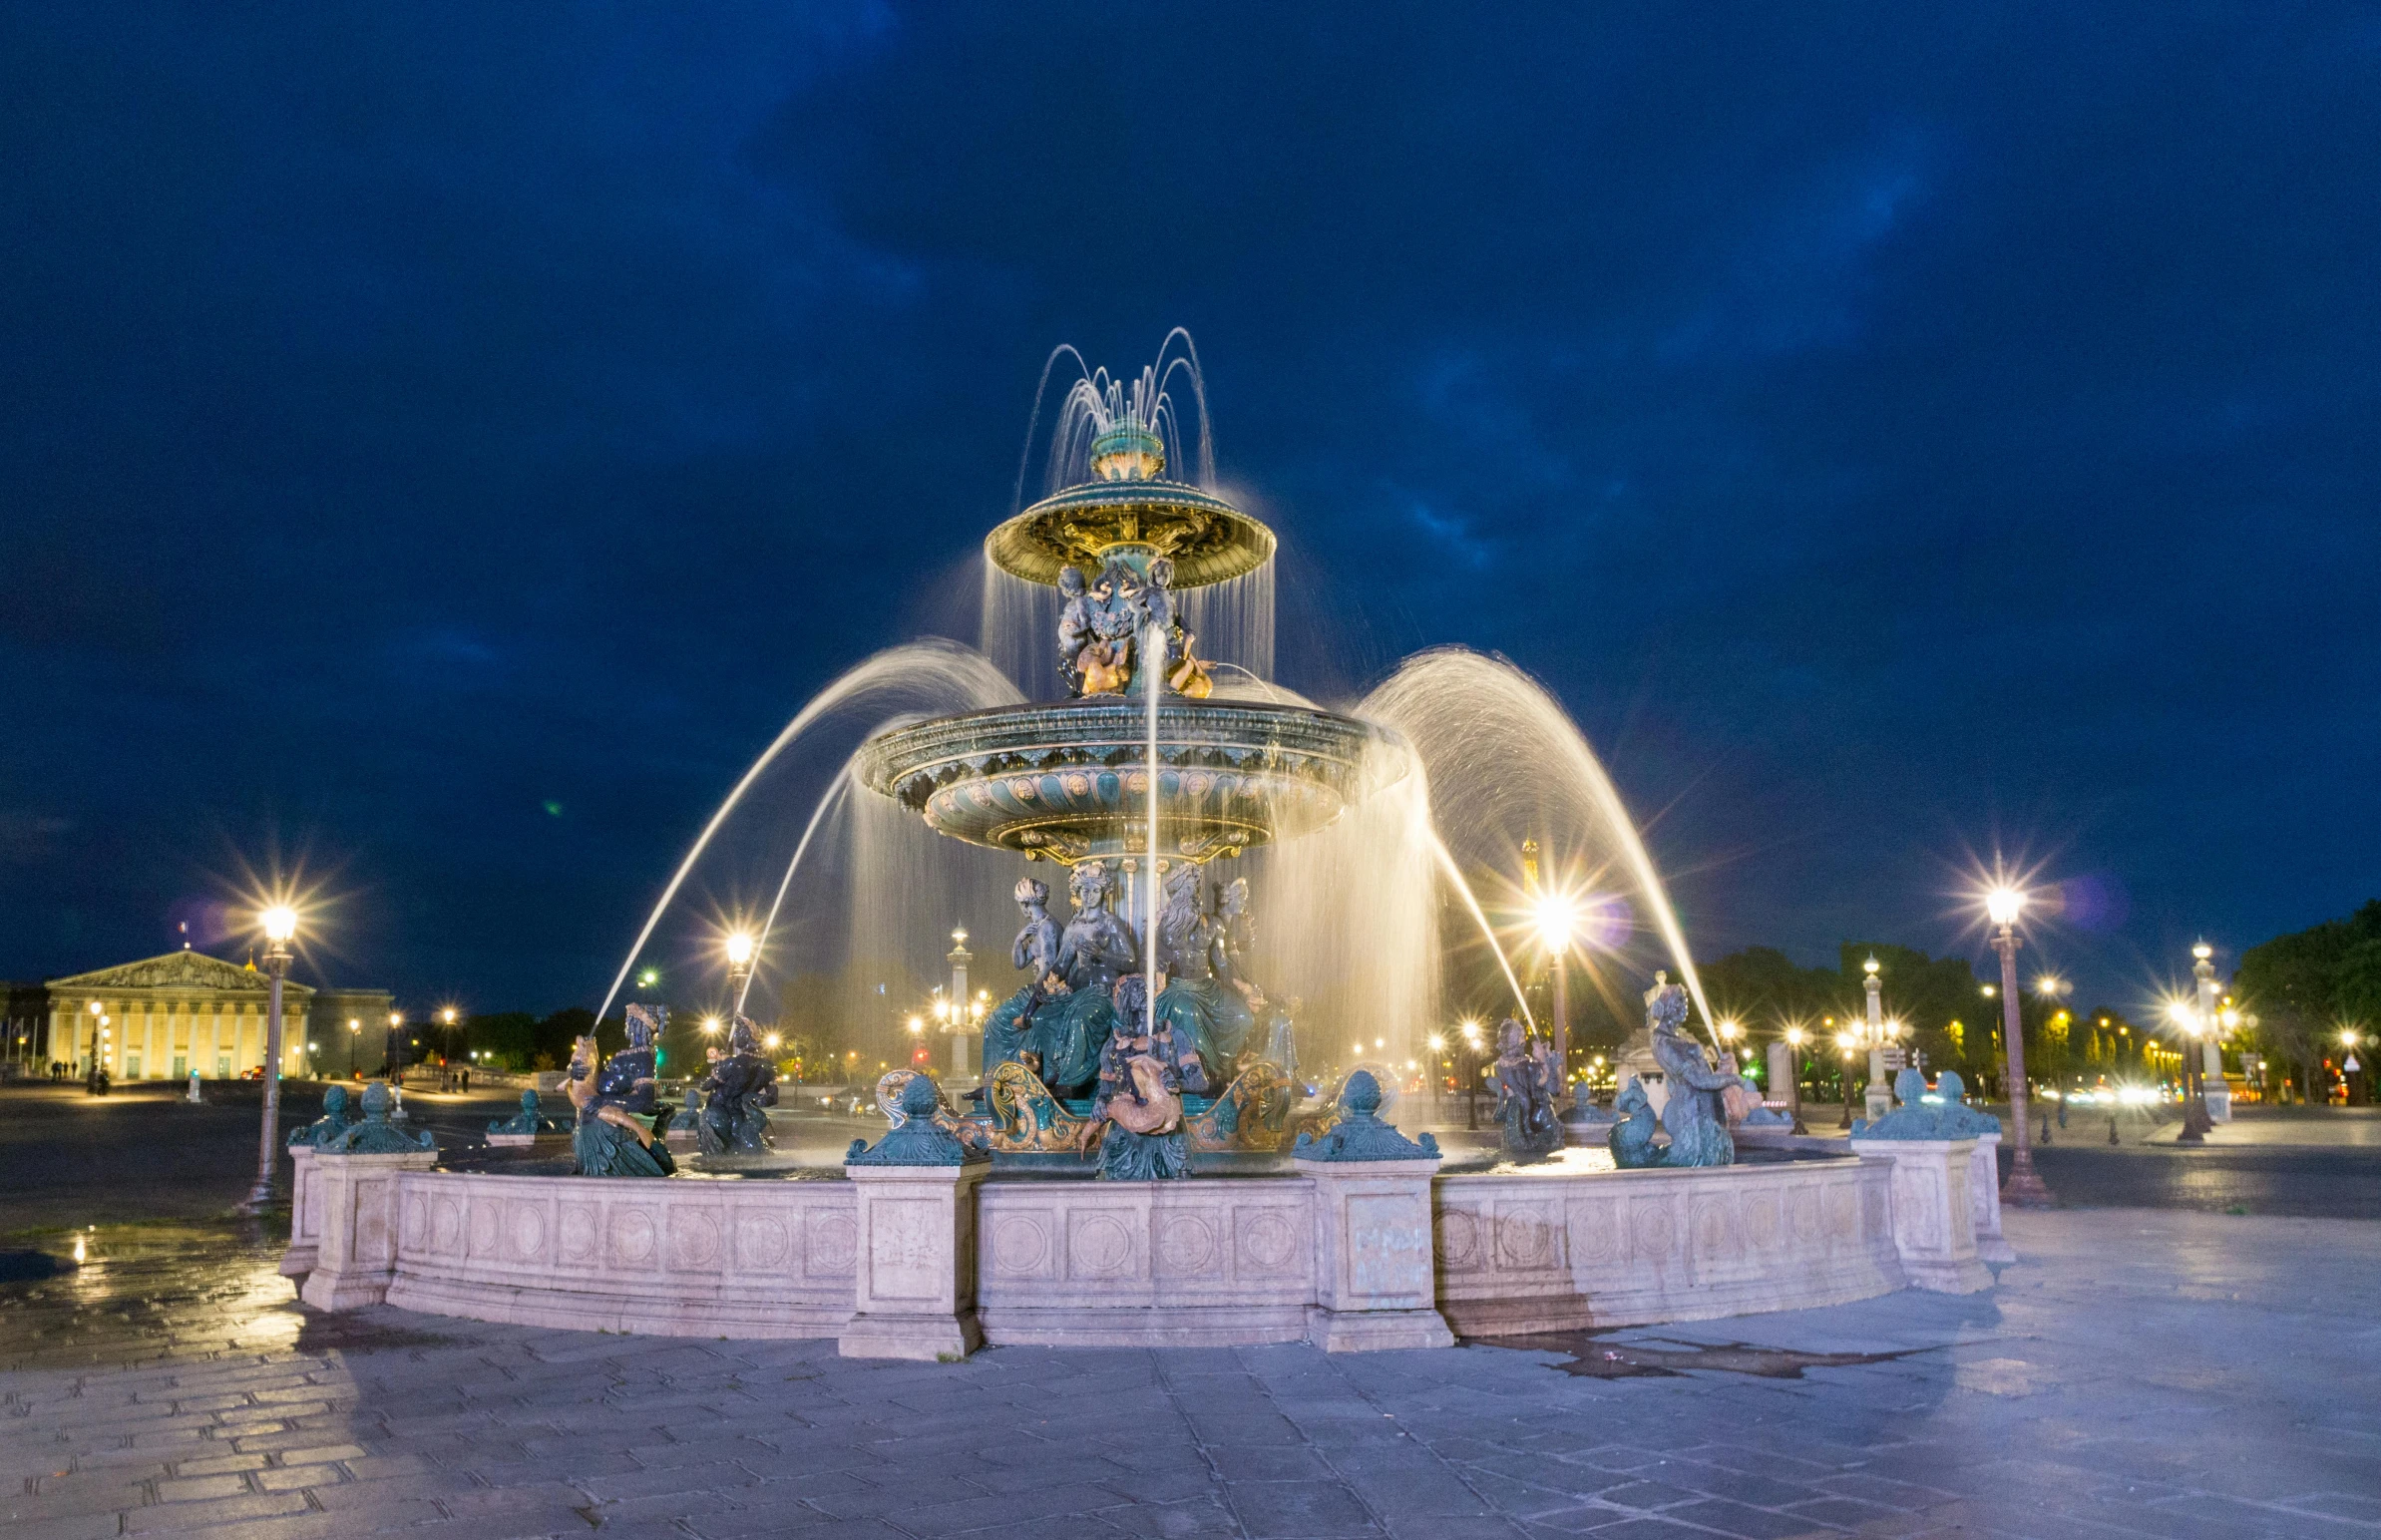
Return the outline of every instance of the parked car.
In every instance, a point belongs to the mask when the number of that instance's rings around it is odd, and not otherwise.
[[[264,1070],[260,1065],[243,1070],[237,1077],[242,1080],[254,1080],[261,1081],[264,1077]]]

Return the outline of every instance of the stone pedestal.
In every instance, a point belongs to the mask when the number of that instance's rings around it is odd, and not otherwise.
[[[399,1238],[397,1180],[400,1172],[431,1170],[437,1158],[434,1149],[382,1154],[313,1152],[311,1165],[319,1180],[313,1208],[319,1223],[318,1253],[299,1295],[306,1304],[325,1311],[342,1311],[384,1303],[395,1269]]]
[[[856,1186],[858,1236],[853,1316],[838,1338],[840,1355],[934,1360],[962,1358],[984,1344],[976,1300],[977,1250],[977,1188],[990,1167],[986,1163],[959,1165],[846,1165],[846,1174]]]
[[[2014,1263],[2017,1257],[2002,1231],[1998,1153],[2001,1135],[1996,1131],[1979,1134],[1970,1163],[1968,1185],[1976,1250],[1979,1261],[1994,1265]]]
[[[1452,1346],[1453,1336],[1437,1309],[1430,1188],[1439,1162],[1434,1159],[1352,1161],[1296,1160],[1296,1170],[1313,1181],[1317,1303],[1309,1311],[1309,1341],[1331,1352]]]
[[[1891,1157],[1890,1218],[1892,1237],[1905,1275],[1912,1286],[1934,1292],[1968,1294],[1991,1288],[1992,1278],[1979,1259],[1975,1240],[1973,1203],[1968,1188],[1978,1141],[1971,1137],[1952,1139],[1890,1139],[1863,1137],[1854,1141],[1854,1150],[1864,1156],[1881,1155]]]
[[[282,1276],[303,1280],[316,1266],[319,1248],[319,1173],[312,1167],[316,1151],[310,1144],[289,1147],[293,1168],[291,1187],[292,1202],[289,1243],[278,1270]]]

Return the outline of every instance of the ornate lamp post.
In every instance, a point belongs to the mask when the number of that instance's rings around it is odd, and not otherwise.
[[[1799,1085],[1799,1063],[1801,1050],[1807,1038],[1806,1030],[1798,1025],[1788,1025],[1784,1032],[1783,1045],[1787,1051],[1783,1055],[1773,1054],[1774,1065],[1783,1059],[1784,1074],[1773,1074],[1774,1081],[1782,1081],[1786,1088],[1792,1120],[1792,1132],[1798,1136],[1808,1132],[1802,1122]]]
[[[1553,1058],[1562,1082],[1555,1092],[1557,1103],[1570,1094],[1571,1076],[1568,1058],[1568,1018],[1567,958],[1577,925],[1577,907],[1569,895],[1560,893],[1541,893],[1533,906],[1533,919],[1539,942],[1549,961],[1550,994],[1549,1029]]]
[[[2025,896],[2014,888],[1996,887],[1985,898],[1987,914],[1995,930],[1991,941],[2001,960],[2000,993],[2004,1020],[2005,1072],[2014,1133],[2011,1176],[2001,1189],[2005,1204],[2027,1208],[2049,1208],[2053,1197],[2034,1170],[2028,1116],[2016,953],[2020,944],[2013,927],[2025,904]]]
[[[277,1121],[283,1026],[283,984],[293,955],[288,951],[298,923],[294,912],[286,906],[273,906],[260,916],[268,943],[262,960],[269,984],[260,1138],[256,1181],[239,1211],[251,1215],[264,1213],[270,1206],[279,1145]]]
[[[1466,1129],[1476,1131],[1478,1127],[1477,1111],[1478,1083],[1481,1065],[1483,1038],[1480,1023],[1473,1018],[1465,1018],[1459,1024],[1459,1029],[1469,1053],[1465,1081]]]
[[[384,1046],[383,1075],[394,1085],[402,1085],[404,1061],[403,1053],[406,1024],[403,1011],[391,1010],[388,1019],[388,1028]]]
[[[2222,1076],[2220,1038],[2225,1014],[2218,1002],[2219,988],[2212,963],[2212,947],[2202,941],[2192,947],[2194,976],[2203,1031],[2199,1047],[2200,1068],[2198,1100],[2201,1115],[2209,1125],[2230,1120],[2229,1093]]]
[[[751,934],[738,930],[723,937],[722,948],[728,966],[728,978],[732,1000],[731,1013],[741,1013],[757,957],[757,941]]]
[[[358,1036],[360,1032],[360,1018],[350,1018],[347,1023],[348,1041],[348,1078],[353,1079],[356,1071],[355,1056]]]

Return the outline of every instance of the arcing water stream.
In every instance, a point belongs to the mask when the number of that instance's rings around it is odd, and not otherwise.
[[[1203,386],[1187,334],[1175,332],[1153,366],[1128,382],[1093,370],[1069,387],[1049,434],[1047,506],[1086,504],[1085,464],[1146,441],[1149,465],[1127,468],[1117,497],[1143,486],[1235,536],[1246,556],[1176,582],[1180,618],[1214,673],[1213,705],[1241,702],[1369,727],[1375,736],[1350,784],[1365,787],[1314,833],[1203,854],[1248,877],[1256,923],[1250,963],[1274,999],[1298,999],[1302,1057],[1328,1063],[1369,1040],[1394,1062],[1419,1054],[1419,1040],[1447,1018],[1439,914],[1451,899],[1479,928],[1524,1019],[1536,1023],[1497,926],[1463,874],[1512,870],[1524,837],[1537,837],[1575,884],[1619,883],[1710,1021],[1699,977],[1658,872],[1605,768],[1554,697],[1510,663],[1454,647],[1422,652],[1338,716],[1273,679],[1274,589],[1271,534],[1216,498]],[[737,869],[765,851],[793,849],[757,930],[769,948],[763,965],[778,989],[798,972],[837,977],[836,1020],[808,1024],[884,1062],[904,1051],[901,1022],[939,972],[943,940],[955,923],[982,936],[1003,936],[1014,919],[1006,896],[1019,870],[1013,854],[943,836],[957,832],[875,793],[852,796],[854,739],[877,741],[904,722],[934,728],[961,713],[1015,707],[1061,693],[1054,645],[1059,605],[1043,575],[1016,577],[1035,510],[1018,510],[987,546],[979,649],[931,638],[880,651],[837,679],[797,713],[733,786],[666,883],[601,1002],[607,1011],[705,855]],[[1161,785],[1159,674],[1149,669],[1145,718],[1107,765],[1140,760],[1148,791],[1126,853],[1158,867],[1161,801],[1201,778],[1187,767]],[[796,745],[828,749],[833,771],[794,838],[780,811],[792,786],[774,784],[762,802],[780,821],[723,844],[717,838],[772,771],[815,777]],[[1149,479],[1181,460],[1185,425],[1167,388],[1179,373],[1193,388],[1198,487]],[[1131,883],[1141,936],[1155,938],[1158,883]],[[698,922],[676,950],[715,966],[715,934]],[[1269,803],[1248,816],[1262,829],[1291,817]],[[1022,463],[1029,465],[1040,418],[1038,394]]]

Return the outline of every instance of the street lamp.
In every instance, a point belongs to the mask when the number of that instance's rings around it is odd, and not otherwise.
[[[273,905],[258,917],[267,940],[263,961],[269,983],[261,1120],[257,1177],[240,1211],[252,1215],[264,1213],[271,1205],[273,1180],[279,1152],[278,1107],[283,1015],[283,985],[292,957],[289,948],[297,927],[297,916],[287,905]]]
[[[2198,1107],[2208,1126],[2230,1120],[2229,1094],[2223,1078],[2220,1039],[2223,1028],[2238,1022],[2237,1012],[2222,1009],[2218,1001],[2219,989],[2212,962],[2213,948],[2202,941],[2193,946],[2193,969],[2203,1033],[2199,1046]]]
[[[1481,1067],[1482,1034],[1481,1023],[1475,1018],[1465,1017],[1458,1024],[1458,1029],[1470,1053],[1464,1085],[1467,1114],[1467,1129],[1476,1131],[1478,1127],[1477,1114],[1477,1099],[1479,1072]]]
[[[1800,1053],[1808,1035],[1805,1029],[1797,1024],[1786,1026],[1784,1033],[1784,1041],[1788,1051],[1785,1058],[1785,1072],[1783,1076],[1773,1074],[1773,1082],[1783,1078],[1787,1088],[1793,1132],[1798,1135],[1806,1133],[1801,1117],[1799,1085]]]
[[[1891,1112],[1891,1090],[1885,1079],[1884,1050],[1888,1035],[1881,1007],[1881,963],[1872,954],[1864,961],[1865,1031],[1863,1039],[1867,1054],[1868,1080],[1865,1095],[1868,1120],[1874,1122]]]
[[[1572,895],[1560,892],[1540,892],[1532,907],[1532,921],[1538,942],[1550,961],[1550,1033],[1554,1060],[1563,1083],[1555,1089],[1557,1102],[1569,1090],[1567,957],[1579,922],[1578,907]]]
[[[360,1030],[360,1018],[350,1018],[347,1023],[349,1047],[348,1056],[348,1077],[352,1079],[355,1075],[355,1059],[357,1040]]]
[[[2013,929],[2026,901],[2024,893],[2006,886],[1996,886],[1985,897],[1986,912],[1994,930],[1991,942],[2001,959],[2000,993],[2004,1022],[2005,1072],[2015,1138],[2010,1179],[2001,1188],[2004,1202],[2017,1207],[2042,1208],[2051,1206],[2053,1197],[2034,1170],[2028,1117],[2016,954],[2020,942]]]
[[[724,936],[722,947],[728,965],[728,979],[734,1002],[732,1009],[737,1013],[742,1012],[757,955],[757,940],[749,933],[739,930]]]

